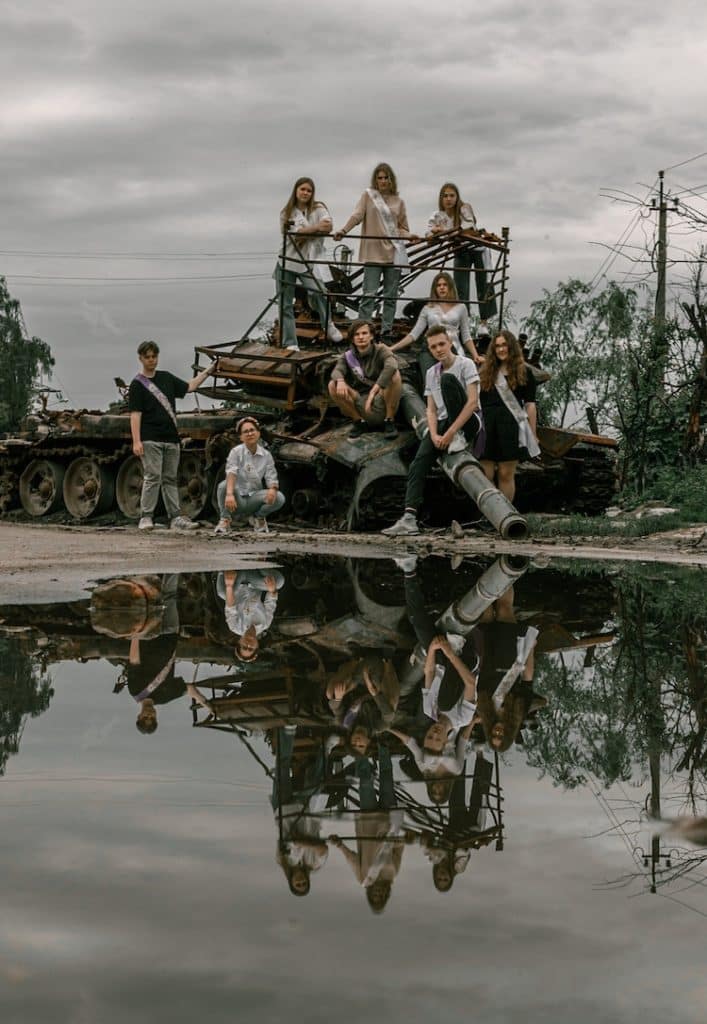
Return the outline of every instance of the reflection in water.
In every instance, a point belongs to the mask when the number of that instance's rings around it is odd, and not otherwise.
[[[616,833],[623,837],[636,869],[607,883],[619,887],[647,874],[652,891],[674,883],[705,861],[705,769],[707,765],[707,618],[694,577],[634,567],[617,576],[583,566],[566,573],[530,565],[526,559],[504,556],[489,564],[464,563],[462,572],[412,556],[386,562],[337,562],[309,556],[245,571],[114,579],[96,588],[89,603],[0,608],[0,773],[19,747],[24,721],[47,710],[52,696],[49,668],[53,661],[107,659],[116,669],[114,692],[120,707],[133,706],[138,730],[149,737],[157,729],[160,706],[181,701],[195,731],[235,735],[262,771],[271,791],[276,862],[294,896],[306,896],[318,883],[332,858],[346,864],[373,913],[381,913],[395,898],[397,880],[412,856],[430,864],[431,887],[441,893],[460,888],[472,858],[503,850],[509,836],[503,789],[509,754],[514,752],[565,788],[590,787]],[[641,789],[616,790],[628,781]]]

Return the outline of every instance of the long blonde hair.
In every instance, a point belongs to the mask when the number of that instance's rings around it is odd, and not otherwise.
[[[398,188],[396,176],[391,166],[387,162],[382,162],[377,164],[372,173],[370,187],[375,190],[377,190],[376,176],[379,171],[383,170],[388,174],[390,182],[390,193],[393,195],[398,195]]]

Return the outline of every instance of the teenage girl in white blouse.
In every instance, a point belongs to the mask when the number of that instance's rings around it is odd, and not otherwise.
[[[476,218],[472,205],[462,200],[457,187],[454,183],[446,182],[440,189],[437,211],[430,217],[427,227],[427,237],[432,238],[441,233],[455,230],[476,228]],[[470,296],[470,269],[474,263],[474,253],[470,251],[454,254],[454,279],[458,296],[463,301],[468,301]]]
[[[429,302],[423,307],[413,328],[407,335],[390,347],[394,352],[408,348],[433,326],[442,326],[452,342],[453,348],[458,355],[471,357],[478,364],[481,360],[471,335],[468,312],[465,305],[458,301],[457,290],[450,274],[446,272],[440,272],[433,278]],[[435,361],[422,349],[418,357],[424,370]]]

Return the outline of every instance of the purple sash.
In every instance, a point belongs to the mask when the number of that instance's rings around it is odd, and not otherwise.
[[[366,377],[362,366],[356,354],[352,349],[348,349],[344,355],[345,360],[350,370],[361,382],[373,387],[375,382]]]
[[[159,403],[169,416],[176,430],[178,430],[178,425],[175,413],[168,399],[155,383],[150,379],[141,373],[136,375],[135,379],[145,387]]]

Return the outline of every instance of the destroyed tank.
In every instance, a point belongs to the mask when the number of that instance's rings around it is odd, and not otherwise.
[[[212,516],[216,510],[215,494],[229,448],[238,441],[234,423],[245,413],[256,414],[277,462],[288,503],[282,514],[294,520],[333,529],[376,529],[393,521],[400,513],[407,468],[418,442],[412,425],[424,430],[424,407],[412,375],[406,375],[399,415],[400,434],[392,438],[373,431],[351,440],[349,423],[329,401],[326,385],[338,354],[307,307],[306,292],[296,296],[296,326],[299,350],[281,348],[278,327],[282,314],[269,324],[266,318],[278,301],[272,298],[240,340],[195,347],[194,371],[218,359],[213,378],[199,393],[224,404],[222,408],[177,413],[183,448],[178,483],[182,512],[191,517]],[[79,522],[118,509],[129,521],[139,518],[142,464],[132,453],[124,384],[121,399],[107,411],[39,411],[28,418],[25,431],[0,439],[0,514],[19,506],[35,520],[63,511]],[[519,467],[518,494],[521,509],[538,511],[570,510],[595,515],[611,503],[615,490],[615,440],[606,437],[539,426],[540,458]],[[410,266],[401,273],[400,295],[409,298],[411,285],[425,272],[442,270],[461,249],[472,253],[479,311],[502,324],[508,277],[508,229],[500,236],[471,230],[451,233],[409,246]],[[504,537],[521,538],[528,532],[523,519],[484,477],[470,452],[443,457],[439,473],[427,483],[434,498],[426,512],[432,525],[447,526],[452,519],[469,519],[469,495]],[[350,261],[350,250],[340,246],[338,260],[320,260],[325,273],[313,265],[334,321],[343,331],[357,310],[363,269]],[[396,339],[408,332],[422,302],[410,301],[392,329]]]

